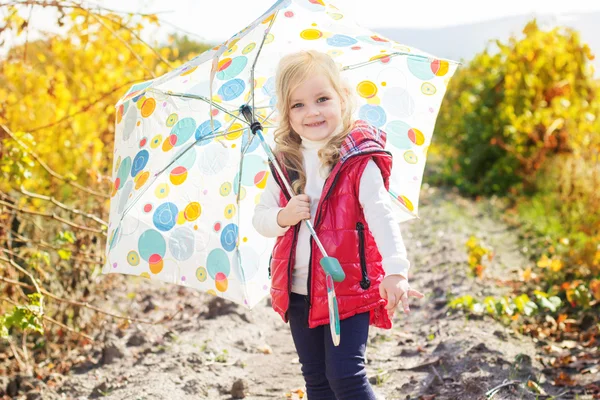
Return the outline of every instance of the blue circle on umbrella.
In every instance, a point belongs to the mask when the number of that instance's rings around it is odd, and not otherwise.
[[[431,64],[427,58],[418,57],[412,56],[407,57],[407,64],[410,71],[414,76],[422,80],[429,80],[435,77],[435,75],[431,68]]]
[[[274,96],[276,95],[275,86],[275,79],[274,77],[270,77],[265,83],[262,88],[263,92],[268,96]]]
[[[386,127],[387,139],[394,147],[401,149],[408,149],[414,146],[412,142],[411,142],[407,132],[412,128],[408,124],[402,121],[396,120],[388,123]]]
[[[234,99],[240,96],[244,92],[245,88],[245,84],[243,80],[239,79],[234,79],[224,83],[218,90],[218,94],[223,101],[229,101]]]
[[[206,137],[211,135],[223,126],[221,124],[218,120],[213,120],[214,132],[211,128],[211,120],[207,120],[198,126],[196,130],[195,135],[196,145],[203,146],[211,142],[213,140],[202,140]]]
[[[221,249],[216,248],[210,252],[207,258],[206,267],[209,274],[214,281],[217,273],[223,273],[227,277],[230,272],[230,263],[229,258],[226,252]]]
[[[383,108],[379,106],[366,104],[361,107],[359,111],[359,118],[366,121],[371,124],[379,128],[383,126],[386,121],[386,114]]]
[[[127,95],[135,91],[140,91],[150,86],[153,82],[151,81],[148,81],[136,84],[135,84],[130,88],[126,94]],[[134,102],[137,102],[137,99],[145,94],[145,92],[143,92],[135,96],[134,98]]]
[[[188,228],[184,227],[179,228],[175,229],[169,238],[169,249],[174,258],[180,261],[184,261],[189,259],[193,254],[195,246],[194,243],[194,234],[192,230]]]
[[[178,121],[171,131],[171,134],[177,136],[177,140],[174,146],[176,147],[181,145],[185,143],[192,135],[196,129],[196,123],[194,119],[187,117],[189,118],[184,118]]]
[[[272,96],[274,97],[271,97],[269,104],[270,107],[274,109],[276,108],[277,100],[277,96]]]
[[[141,150],[141,151],[137,153],[133,161],[133,165],[131,171],[131,176],[134,177],[141,171],[143,170],[147,163],[149,158],[149,154],[147,150]]]
[[[241,184],[245,186],[254,186],[254,179],[259,172],[264,171],[268,168],[264,161],[260,156],[256,155],[249,155],[244,158],[242,169],[242,173]],[[259,140],[258,138],[255,140]]]
[[[250,132],[247,128],[244,132],[242,139],[242,148],[243,150],[244,148],[246,153],[250,153],[257,149],[259,147],[260,143],[260,139],[252,134]],[[246,147],[251,137],[254,137],[254,139],[248,147],[247,150]]]
[[[238,235],[238,226],[232,223],[224,227],[221,234],[221,245],[225,251],[233,251],[236,246]]]
[[[145,95],[145,92],[143,92],[133,97],[132,100],[133,102],[137,102],[141,97]]]
[[[126,157],[121,163],[117,174],[118,179],[120,179],[119,187],[118,189],[122,188],[131,170],[132,164],[131,158],[130,157]]]
[[[168,231],[175,226],[178,212],[178,210],[175,204],[170,202],[166,202],[168,203],[161,204],[156,210],[153,216],[153,222],[157,229],[164,231]]]
[[[327,39],[327,44],[331,46],[338,47],[344,47],[353,45],[357,43],[357,40],[349,36],[338,34],[335,35]]]
[[[184,153],[182,154],[178,154],[175,158],[175,160],[172,165],[173,168],[181,166],[188,170],[192,168],[196,161],[196,149],[193,147],[188,149],[184,148],[180,150]]]
[[[150,256],[157,253],[160,257],[164,257],[166,250],[166,243],[164,238],[161,233],[153,229],[149,229],[142,233],[138,240],[138,248],[140,256],[146,261],[149,261]]]
[[[221,71],[216,74],[216,77],[221,80],[231,79],[235,77],[244,70],[247,64],[247,57],[243,56],[239,56],[232,59],[231,63],[228,67]]]

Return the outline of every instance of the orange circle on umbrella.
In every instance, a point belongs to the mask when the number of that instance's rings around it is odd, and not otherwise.
[[[147,98],[143,103],[141,109],[141,114],[143,118],[150,116],[154,111],[156,106],[156,102],[154,98]]]

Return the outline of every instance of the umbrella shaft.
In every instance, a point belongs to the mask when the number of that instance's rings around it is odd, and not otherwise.
[[[256,132],[265,151],[268,157],[272,163],[282,180],[289,194],[293,196],[294,192],[291,186],[285,177],[285,176],[271,149],[264,139],[262,132],[259,128]],[[305,223],[310,233],[318,247],[324,257],[328,257],[327,253],[324,248],[322,244],[318,238],[313,226],[312,222],[309,220],[304,220]]]

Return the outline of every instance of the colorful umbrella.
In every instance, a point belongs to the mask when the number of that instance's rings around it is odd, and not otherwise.
[[[267,153],[261,149],[261,140],[249,129],[250,121],[242,114],[242,108],[261,124],[265,145],[273,146],[273,133],[277,123],[274,75],[278,60],[285,54],[311,48],[327,53],[338,63],[344,77],[356,91],[358,102],[356,116],[388,132],[386,149],[395,156],[389,191],[397,206],[399,222],[417,217],[419,192],[427,153],[437,114],[448,82],[458,63],[441,59],[385,38],[357,25],[331,3],[320,0],[280,0],[258,19],[228,40],[159,78],[133,86],[117,104],[117,112],[112,196],[105,273],[131,274],[192,287],[252,307],[267,295],[269,290],[268,264],[273,242],[259,235],[252,226],[253,211],[270,173]]]

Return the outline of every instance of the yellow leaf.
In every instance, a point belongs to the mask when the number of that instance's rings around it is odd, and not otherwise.
[[[561,260],[557,259],[553,259],[551,262],[551,267],[552,271],[557,272],[561,270],[563,266],[563,264]]]
[[[541,268],[546,268],[550,266],[551,264],[551,262],[549,258],[545,255],[544,254],[538,262],[537,261],[537,266]]]

